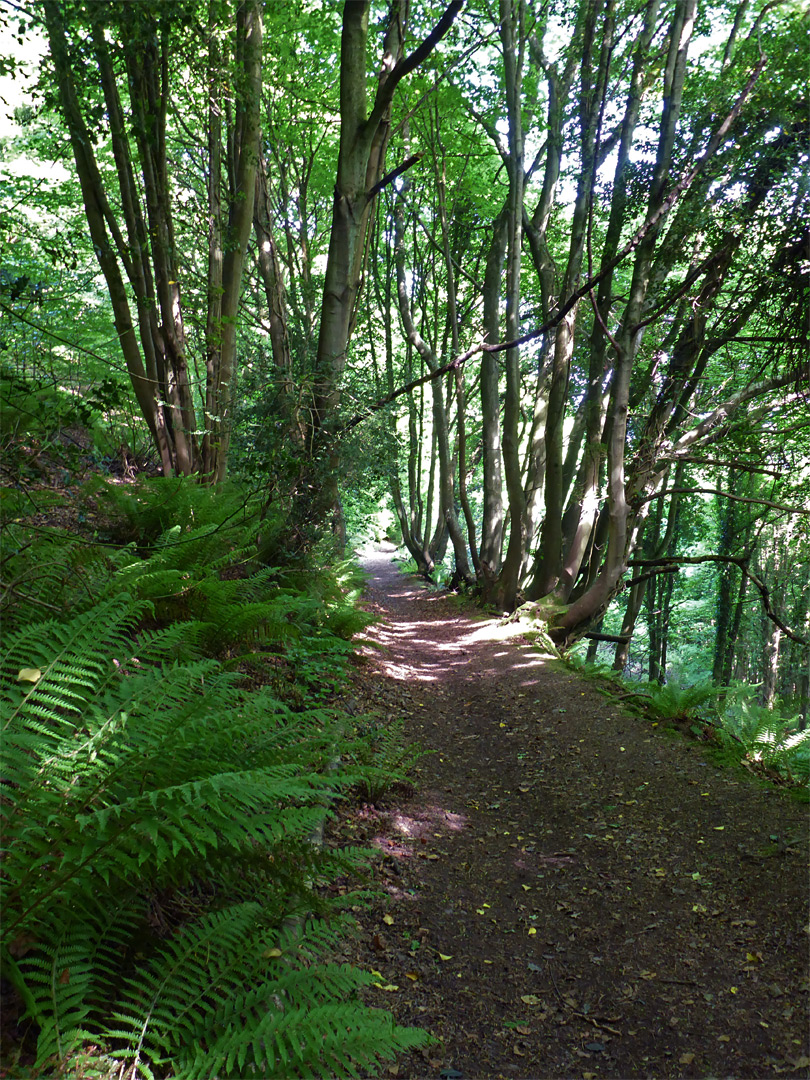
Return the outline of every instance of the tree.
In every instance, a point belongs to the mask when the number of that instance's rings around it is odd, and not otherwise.
[[[245,252],[252,219],[257,166],[262,38],[261,12],[257,0],[237,4],[235,10],[212,1],[203,20],[199,5],[77,5],[48,0],[43,4],[56,96],[69,132],[91,238],[110,296],[115,327],[137,401],[159,453],[164,475],[199,473],[214,481],[225,476],[231,427],[237,312]],[[209,46],[204,76],[207,96],[206,181],[208,197],[208,265],[204,399],[196,403],[189,361],[180,251],[175,233],[177,191],[172,182],[170,145],[176,134],[168,105],[176,97],[179,60],[193,64],[181,49],[180,36],[196,18],[207,27]],[[222,28],[233,14],[235,29],[228,44],[235,91],[227,91],[220,42]],[[114,160],[114,176],[102,167],[100,137],[109,140]],[[203,440],[199,445],[196,405],[201,404]],[[198,65],[185,69],[193,77],[201,76]]]

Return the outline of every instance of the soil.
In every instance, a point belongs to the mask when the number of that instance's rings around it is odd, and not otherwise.
[[[399,1023],[421,1027],[436,1038],[427,1049],[400,1057],[387,1073],[399,1078],[735,1077],[808,1076],[808,807],[740,769],[714,764],[701,744],[627,712],[587,680],[520,639],[518,625],[479,616],[396,569],[389,550],[367,554],[367,608],[379,617],[356,673],[350,710],[369,712],[383,722],[403,721],[406,743],[433,751],[417,763],[413,789],[393,788],[380,804],[347,808],[331,826],[333,842],[359,841],[380,850],[374,871],[378,899],[356,912],[361,934],[351,947],[350,961],[378,973],[379,985],[365,992],[369,1001],[389,1009]]]

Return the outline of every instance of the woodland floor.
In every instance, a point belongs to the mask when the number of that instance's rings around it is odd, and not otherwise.
[[[808,1076],[808,808],[739,769],[714,765],[700,744],[626,712],[587,681],[515,637],[515,627],[478,617],[396,569],[389,549],[368,554],[367,607],[382,620],[368,632],[379,648],[366,650],[356,672],[350,711],[373,711],[383,722],[403,719],[406,739],[432,751],[416,767],[416,792],[389,792],[383,804],[345,810],[332,826],[332,839],[373,845],[383,853],[373,872],[380,899],[356,912],[362,932],[346,954],[353,963],[380,973],[381,986],[365,992],[369,1001],[390,1008],[398,1022],[424,1028],[438,1039],[424,1051],[401,1057],[387,1072],[399,1078],[756,1077]]]

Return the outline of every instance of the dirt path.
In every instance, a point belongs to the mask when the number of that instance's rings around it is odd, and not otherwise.
[[[363,807],[340,827],[384,852],[375,882],[388,896],[359,917],[363,929],[355,962],[379,972],[384,989],[369,991],[401,1021],[428,1029],[443,1041],[392,1066],[391,1075],[414,1078],[723,1077],[807,1076],[808,1068],[807,808],[737,772],[709,764],[698,746],[624,713],[591,685],[514,638],[505,641],[496,621],[476,619],[397,571],[386,552],[368,556],[368,607],[383,619],[371,635],[382,648],[368,651],[355,685],[358,707],[375,710],[384,723],[402,717],[408,738],[436,751],[418,764],[418,789],[411,797],[390,796],[383,807]]]

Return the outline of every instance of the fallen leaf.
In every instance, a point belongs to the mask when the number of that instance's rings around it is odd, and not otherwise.
[[[393,925],[395,920],[390,914],[383,915],[383,922],[387,925]]]
[[[452,955],[449,955],[443,954],[439,952],[438,954],[439,958],[443,961],[447,961],[452,959]]]
[[[536,935],[537,931],[535,927],[530,927],[528,931],[528,936],[532,936]]]
[[[542,1000],[537,995],[533,994],[521,995],[521,1000],[526,1004],[533,1005],[537,1005],[542,1004]]]
[[[267,950],[262,954],[264,958],[270,959],[271,958],[277,958],[282,956],[282,950],[276,947],[271,949]]]
[[[17,678],[17,682],[29,682],[34,684],[38,682],[42,676],[41,670],[37,668],[23,668],[18,671]]]
[[[414,982],[419,980],[419,975],[415,972],[406,972],[405,977]]]
[[[726,1035],[722,1035],[718,1037],[718,1041],[722,1043],[726,1043],[730,1042],[730,1036]]]
[[[687,1065],[691,1064],[694,1060],[695,1055],[692,1053],[683,1053],[679,1059],[679,1063],[682,1064]]]
[[[399,986],[394,984],[390,984],[374,983],[375,988],[387,992],[393,992],[399,990]]]

